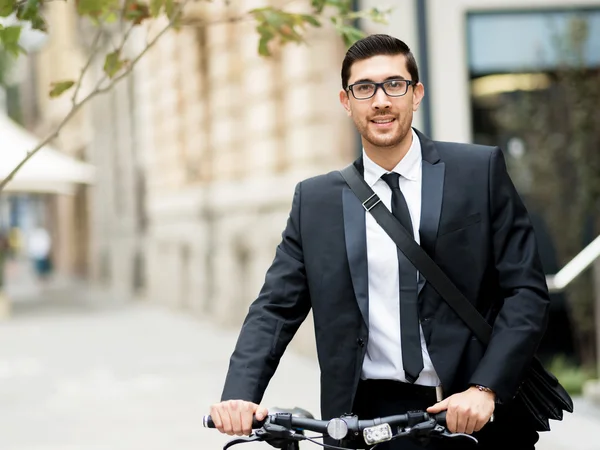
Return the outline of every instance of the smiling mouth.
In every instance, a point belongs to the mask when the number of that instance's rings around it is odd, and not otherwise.
[[[391,123],[395,121],[395,119],[393,118],[389,118],[385,119],[375,119],[371,120],[371,122],[377,125],[386,125]]]

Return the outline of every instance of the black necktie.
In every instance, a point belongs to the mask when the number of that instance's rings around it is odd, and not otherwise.
[[[406,378],[409,383],[415,383],[423,367],[422,351],[421,347],[417,300],[417,270],[398,248],[397,250],[399,266],[400,304],[400,324],[401,338],[402,360]],[[399,181],[400,175],[396,173],[388,173],[380,177],[392,188],[392,213],[414,238],[410,215],[406,201],[399,187]]]

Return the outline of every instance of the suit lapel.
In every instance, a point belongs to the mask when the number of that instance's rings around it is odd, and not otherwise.
[[[345,243],[347,255],[353,287],[361,314],[366,325],[369,323],[368,316],[368,278],[367,255],[366,228],[366,212],[360,201],[348,186],[344,186],[342,194]],[[361,173],[365,173],[361,158],[354,163]]]
[[[441,208],[443,195],[443,188],[445,169],[443,162],[433,165],[426,161],[423,161],[422,178],[422,200],[420,230],[419,229],[421,244],[422,248],[432,257],[434,256],[435,243],[437,236],[441,212]]]
[[[423,160],[422,169],[422,202],[421,207],[420,230],[419,229],[421,247],[433,258],[440,219],[442,205],[445,173],[445,164],[441,160],[433,142],[418,131],[415,130],[420,140]]]

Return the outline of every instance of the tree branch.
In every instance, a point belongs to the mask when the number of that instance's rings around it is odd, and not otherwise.
[[[129,62],[126,69],[119,75],[113,78],[109,84],[103,88],[98,87],[95,95],[106,92],[112,88],[115,84],[128,75],[139,61],[156,43],[162,36],[171,29],[175,21],[170,21],[169,24],[162,29],[146,46],[133,60]],[[122,46],[119,48],[122,49]]]
[[[25,157],[9,174],[9,175],[0,182],[0,193],[4,188],[10,182],[24,165],[39,151],[51,141],[57,137],[68,122],[85,104],[98,95],[109,90],[119,81],[132,71],[135,66],[144,55],[157,43],[159,39],[171,29],[185,6],[191,0],[183,0],[179,5],[173,17],[168,23],[129,64],[126,70],[118,76],[112,79],[110,83],[104,88],[100,88],[100,83],[107,78],[103,76],[94,90],[93,90],[79,102],[74,104],[72,108],[62,120],[53,132],[44,139],[33,149],[27,152]],[[125,34],[122,44],[119,48],[123,47],[131,31]]]
[[[10,173],[6,178],[0,181],[0,193],[15,176],[22,167],[41,149],[57,137],[68,122],[85,104],[98,95],[109,91],[117,83],[131,73],[136,65],[161,38],[172,28],[177,24],[182,25],[182,13],[186,5],[193,0],[182,0],[175,8],[166,25],[150,40],[136,57],[123,66],[123,70],[117,75],[112,78],[105,72],[100,78],[93,90],[78,102],[77,97],[80,91],[84,76],[92,65],[95,56],[97,56],[100,40],[103,30],[99,30],[98,34],[95,38],[91,54],[76,83],[75,91],[71,100],[72,108],[60,122],[54,131],[45,138],[33,149],[27,152],[26,156]],[[203,22],[207,25],[223,22],[240,22],[251,19],[251,14],[247,13],[228,17],[226,13],[224,18]],[[115,50],[121,53],[134,27],[133,23],[131,28],[125,33],[119,46],[114,46]],[[283,5],[290,4],[295,0],[287,0]],[[106,80],[110,80],[106,86],[102,86]]]
[[[82,84],[84,76],[91,65],[98,51],[98,45],[101,37],[104,31],[101,25],[93,41],[90,54],[88,59],[85,65],[82,70],[79,78],[77,82],[76,88],[72,98],[72,103],[73,107],[77,104],[76,100]]]

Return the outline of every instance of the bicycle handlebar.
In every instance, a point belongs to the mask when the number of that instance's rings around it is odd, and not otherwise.
[[[433,416],[424,411],[416,411],[403,414],[366,420],[360,420],[355,416],[343,416],[329,420],[320,420],[294,416],[290,414],[280,413],[269,415],[264,420],[260,421],[254,418],[252,425],[253,430],[263,427],[266,422],[273,424],[282,426],[289,430],[296,429],[301,429],[326,434],[335,439],[342,439],[348,435],[357,433],[362,434],[366,430],[386,425],[389,427],[412,427],[419,424],[433,420],[441,426],[445,426],[446,416],[446,410]],[[210,415],[203,416],[203,426],[206,428],[215,428],[215,425]]]

